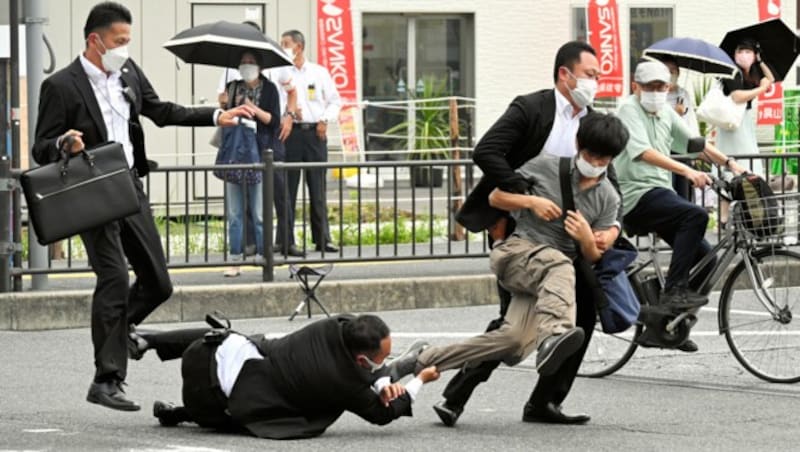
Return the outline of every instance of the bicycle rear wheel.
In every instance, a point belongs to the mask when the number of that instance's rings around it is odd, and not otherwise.
[[[598,319],[590,342],[578,372],[579,377],[599,378],[613,374],[627,363],[636,351],[637,345],[632,339],[638,337],[642,331],[642,325],[638,323],[623,333],[613,334],[607,334],[603,332]]]
[[[721,294],[720,311],[720,326],[735,357],[750,373],[766,381],[780,383],[792,383],[800,381],[800,319],[794,320],[793,315],[800,307],[800,301],[800,254],[776,247],[769,247],[753,251],[751,260],[756,279],[755,283],[751,278],[744,261],[740,262],[732,271],[725,283]],[[757,298],[756,290],[770,300],[775,312],[771,314]]]

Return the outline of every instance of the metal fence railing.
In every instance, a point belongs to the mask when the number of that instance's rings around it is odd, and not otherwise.
[[[268,151],[262,164],[223,166],[227,170],[246,169],[263,171],[262,198],[263,205],[264,255],[247,257],[240,265],[262,266],[263,281],[272,281],[275,268],[293,263],[364,262],[374,261],[473,258],[487,256],[489,251],[485,233],[475,234],[465,230],[455,221],[455,213],[480,176],[471,160],[416,160],[369,162],[294,163],[274,162]],[[146,179],[145,188],[149,195],[152,186],[164,187],[167,202],[152,206],[166,255],[169,268],[221,267],[231,264],[225,210],[225,196],[206,196],[219,181],[211,173],[217,166],[163,166],[154,170]],[[305,182],[301,177],[296,208],[296,221],[292,231],[297,241],[297,248],[305,252],[305,257],[291,257],[272,247],[275,242],[287,243],[275,236],[276,218],[273,208],[275,189],[287,193],[287,186],[274,186],[275,176],[292,171],[322,170],[339,173],[339,178],[329,178],[326,189],[330,235],[337,252],[316,251],[311,238],[308,197]],[[73,237],[50,247],[50,258],[46,267],[35,268],[26,263],[27,238],[24,212],[12,222],[14,237],[21,237],[20,244],[0,243],[0,254],[13,256],[9,269],[17,291],[23,275],[90,271],[80,237]],[[794,167],[792,162],[800,158],[800,153],[737,156],[740,163],[747,167],[757,166],[761,175],[766,177],[774,160],[777,169]],[[786,191],[800,192],[795,176],[779,171],[780,186],[792,187]],[[720,206],[707,203],[703,195],[696,201],[714,211]],[[10,208],[4,196],[0,208]],[[164,178],[163,183],[152,183],[157,178]],[[11,179],[0,174],[0,182]]]

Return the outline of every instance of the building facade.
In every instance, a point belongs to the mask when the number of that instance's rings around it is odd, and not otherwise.
[[[479,138],[516,95],[552,86],[554,51],[567,40],[587,38],[584,0],[351,0],[358,95],[360,100],[394,100],[406,98],[424,80],[437,79],[444,93],[476,99],[474,135]],[[216,20],[253,21],[262,25],[270,37],[277,38],[283,30],[298,29],[307,35],[307,58],[316,61],[316,0],[214,0],[122,0],[133,12],[131,56],[143,67],[160,97],[185,104],[214,104],[221,69],[183,64],[161,45],[184,28]],[[664,37],[690,36],[718,43],[727,31],[758,21],[758,0],[618,0],[622,51],[628,65],[636,61],[642,49]],[[148,155],[163,165],[212,163],[215,150],[207,144],[213,130],[169,127],[161,130],[145,120]],[[97,0],[50,0],[47,5],[49,20],[45,30],[54,46],[57,67],[64,67],[84,49],[82,30],[87,14]],[[797,1],[782,1],[782,19],[792,27],[796,27]],[[797,85],[793,73],[784,84],[789,87]],[[192,198],[205,195],[193,188]],[[630,66],[624,69],[628,86]]]

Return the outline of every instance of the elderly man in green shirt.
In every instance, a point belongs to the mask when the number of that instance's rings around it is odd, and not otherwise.
[[[671,158],[670,149],[687,151],[693,133],[667,103],[667,95],[670,85],[670,72],[662,62],[644,61],[637,65],[634,76],[634,93],[621,104],[617,114],[629,131],[630,138],[625,149],[614,161],[623,198],[623,221],[627,232],[637,234],[656,233],[672,247],[673,253],[664,287],[660,297],[660,304],[683,309],[695,308],[707,304],[708,298],[692,290],[702,282],[702,275],[690,284],[689,275],[692,266],[711,250],[704,237],[709,215],[704,209],[677,195],[672,186],[672,173],[684,176],[696,187],[704,187],[710,183],[709,176]],[[743,172],[742,166],[706,142],[701,152],[703,157],[738,174]],[[690,339],[678,348],[689,353],[697,350],[697,345]]]

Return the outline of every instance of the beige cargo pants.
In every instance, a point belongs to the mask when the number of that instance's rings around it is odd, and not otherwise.
[[[417,370],[434,365],[441,371],[465,367],[473,367],[485,361],[500,360],[512,367],[526,358],[538,347],[542,340],[554,334],[559,334],[574,327],[576,314],[575,299],[575,281],[574,268],[570,259],[558,250],[546,245],[538,245],[517,237],[512,237],[493,249],[490,255],[491,268],[503,287],[513,294],[503,325],[497,329],[451,345],[429,347],[418,357]]]

